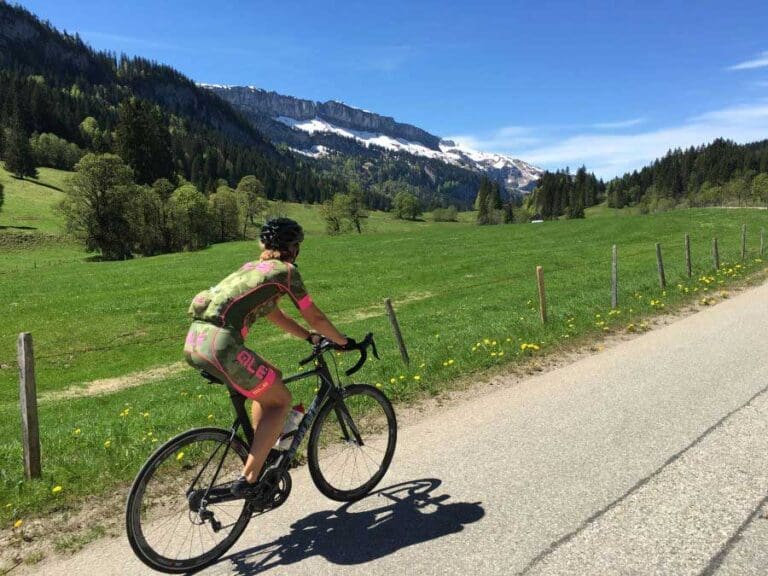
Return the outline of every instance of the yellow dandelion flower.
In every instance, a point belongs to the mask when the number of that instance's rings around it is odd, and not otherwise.
[[[487,345],[491,343],[490,339],[486,338],[483,341],[483,343]]]
[[[510,338],[506,338],[506,342],[511,342],[512,339]]]
[[[14,529],[16,529],[20,528],[23,524],[23,520],[19,519],[13,524]]]
[[[454,364],[454,360],[452,359],[450,359],[446,362],[450,365]]]
[[[212,420],[214,419],[214,415],[213,414],[209,414],[207,418],[208,420]]]
[[[377,383],[376,382],[375,387],[380,389],[381,387],[382,389],[382,385],[381,383]]]
[[[177,454],[176,459],[177,461],[181,461],[184,457],[185,453],[182,451]]]
[[[533,344],[530,345],[530,346],[534,351],[538,351],[540,349],[539,345]]]
[[[404,375],[400,375],[399,378],[400,380],[404,380],[405,378],[405,376]]]
[[[426,363],[423,363],[418,367],[423,368],[426,366]]]
[[[104,443],[104,447],[107,448],[109,448],[111,445],[111,440],[106,440]]]
[[[448,366],[448,363],[444,361],[442,364],[445,368],[446,367]]]
[[[397,381],[397,379],[393,377],[393,378],[390,379],[390,383],[393,384],[395,384]]]
[[[75,436],[79,436],[81,434],[81,430],[80,428],[76,428],[73,432],[74,437]]]
[[[149,412],[145,412],[141,415],[145,418],[148,418],[150,416]]]
[[[416,375],[412,378],[416,381],[420,381],[421,377],[420,375]]]
[[[491,352],[491,354],[490,355],[494,357],[498,355],[497,354],[496,352]]]
[[[7,503],[5,507],[7,508],[11,508],[12,507],[12,503]]]
[[[504,356],[505,352],[504,354],[504,351],[500,351],[498,354],[499,357]]]
[[[52,487],[52,492],[53,494],[57,494],[61,492],[64,489],[59,485]]]

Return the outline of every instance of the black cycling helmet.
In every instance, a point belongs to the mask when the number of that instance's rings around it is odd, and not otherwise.
[[[303,241],[304,235],[302,227],[295,221],[290,218],[272,218],[263,225],[261,230],[260,239],[266,249],[277,250],[284,252],[292,249]]]

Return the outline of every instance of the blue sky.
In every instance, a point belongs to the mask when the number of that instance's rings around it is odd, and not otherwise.
[[[129,3],[82,0],[33,0],[21,4],[59,28],[78,33],[94,47],[144,56],[171,65],[198,82],[251,85],[313,100],[336,99],[416,125],[444,137],[452,137],[481,150],[507,153],[546,168],[585,165],[608,178],[645,164],[672,147],[702,144],[720,136],[743,142],[768,138],[768,1],[756,1],[535,2],[367,1],[161,1],[135,0]]]

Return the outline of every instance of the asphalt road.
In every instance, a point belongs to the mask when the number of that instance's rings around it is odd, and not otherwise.
[[[294,492],[283,507],[253,521],[233,550],[203,574],[512,574],[526,575],[694,574],[768,574],[768,289],[767,285],[743,293],[721,304],[567,366],[436,410],[401,430],[396,457],[378,492],[357,504],[341,506],[324,498],[313,486],[305,468],[294,472]],[[44,561],[34,568],[19,566],[14,573],[111,575],[152,573],[134,558],[125,538],[99,540],[71,558]]]

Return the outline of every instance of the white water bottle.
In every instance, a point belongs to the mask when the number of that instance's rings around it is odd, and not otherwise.
[[[274,447],[275,450],[285,451],[289,449],[292,443],[296,431],[305,414],[305,410],[302,404],[299,404],[294,406],[288,415],[283,429],[279,438]]]

